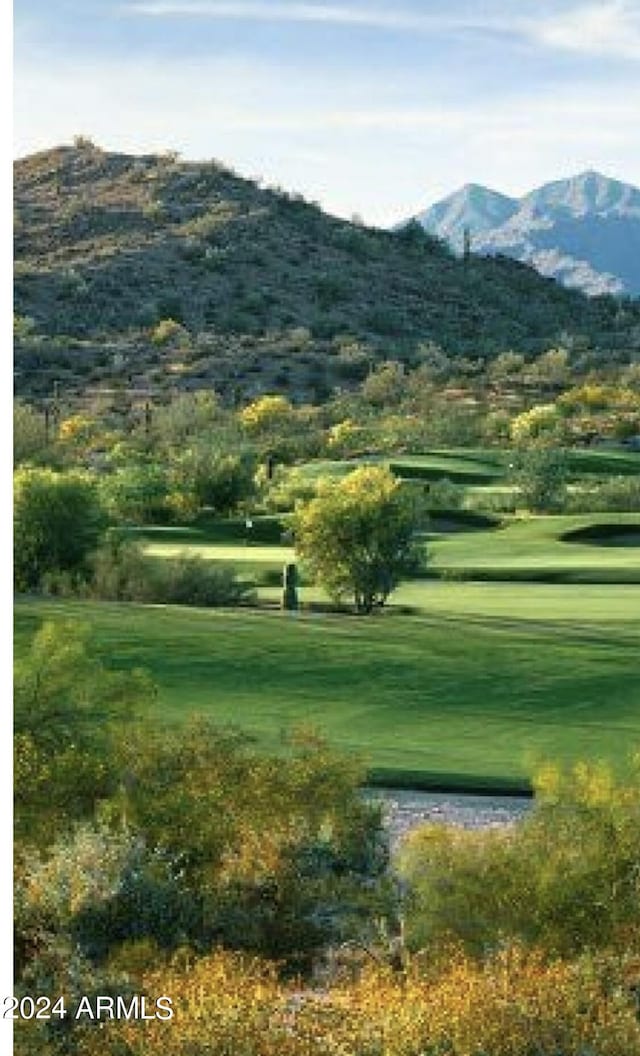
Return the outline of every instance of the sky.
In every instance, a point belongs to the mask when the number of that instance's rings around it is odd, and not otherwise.
[[[640,0],[387,0],[218,2],[214,0],[14,0],[14,143],[17,157],[86,134],[105,149],[142,153],[175,148],[186,159],[218,158],[241,174],[300,192],[340,217],[359,215],[370,224],[388,225],[410,216],[470,181],[517,196],[544,182],[591,169],[640,185]]]

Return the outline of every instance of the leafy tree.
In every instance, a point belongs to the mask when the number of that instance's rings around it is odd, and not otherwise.
[[[254,495],[256,488],[255,479],[256,465],[255,458],[250,450],[230,451],[213,448],[207,443],[201,441],[181,452],[174,453],[169,470],[170,505],[180,514],[193,517],[203,506],[212,509],[219,515],[226,515],[236,510]]]
[[[245,406],[240,413],[240,422],[250,434],[262,434],[283,428],[291,426],[295,418],[295,411],[289,400],[284,396],[266,394]]]
[[[512,466],[511,481],[519,489],[521,502],[529,510],[536,513],[548,513],[559,512],[565,507],[567,500],[567,483],[569,472],[568,462],[565,452],[559,449],[542,447],[528,449],[515,454]]]
[[[294,524],[296,547],[301,558],[306,561],[317,581],[324,585],[335,600],[351,593],[357,613],[371,613],[375,607],[383,604],[398,583],[402,575],[416,565],[418,558],[414,538],[418,520],[418,512],[415,502],[389,470],[377,467],[363,467],[354,471],[337,483],[327,482],[320,486],[317,496],[297,511]]]
[[[100,481],[99,493],[105,509],[111,518],[118,524],[136,524],[140,525],[154,523],[166,518],[167,514],[168,485],[166,471],[162,466],[155,464],[147,464],[137,462],[120,467]]]
[[[27,590],[39,587],[46,573],[55,572],[81,573],[85,570],[88,555],[94,549],[105,524],[103,512],[98,499],[96,483],[87,474],[76,472],[59,473],[43,468],[21,468],[14,475],[14,576],[17,589]]]

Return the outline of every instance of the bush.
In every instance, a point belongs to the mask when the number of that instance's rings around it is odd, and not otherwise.
[[[119,524],[134,524],[139,525],[159,523],[168,518],[168,490],[167,475],[164,469],[158,465],[130,464],[119,468],[101,480],[99,486],[99,493],[105,509],[113,521]]]
[[[202,607],[231,606],[255,602],[255,592],[251,586],[238,580],[234,569],[197,557],[187,556],[172,560],[147,558],[136,543],[112,533],[91,560],[93,573],[89,590],[93,596],[106,600],[131,601],[145,603],[187,605]]]
[[[157,562],[150,578],[151,601],[160,603],[206,607],[229,606],[249,603],[255,600],[255,593],[251,586],[238,580],[234,569],[207,561],[199,557],[185,557],[170,561]]]
[[[87,475],[79,472],[57,473],[48,469],[24,468],[14,473],[14,577],[17,590],[36,589],[41,586],[45,574],[58,572],[81,573],[86,567],[89,553],[94,549],[106,522],[98,497],[96,483]]]
[[[536,807],[526,819],[513,828],[484,832],[473,832],[433,825],[415,830],[404,843],[400,869],[409,886],[408,933],[411,945],[434,947],[456,940],[478,955],[495,949],[500,942],[514,940],[543,948],[551,954],[572,955],[579,951],[616,945],[638,923],[637,902],[640,891],[640,768],[637,764],[630,778],[622,784],[603,768],[579,766],[568,776],[550,768],[538,776]]]
[[[613,477],[599,483],[592,487],[584,488],[571,494],[569,500],[568,507],[571,512],[640,512],[640,477]]]
[[[510,481],[518,488],[520,502],[525,508],[535,513],[551,513],[560,512],[567,507],[567,482],[569,474],[569,467],[566,454],[560,449],[543,447],[537,448],[533,447],[515,454]]]

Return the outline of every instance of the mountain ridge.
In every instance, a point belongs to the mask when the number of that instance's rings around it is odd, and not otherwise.
[[[622,309],[612,298],[584,298],[503,255],[459,260],[442,242],[415,228],[395,233],[332,217],[297,194],[258,185],[217,161],[191,162],[172,154],[131,155],[107,151],[83,140],[20,159],[15,166],[15,310],[17,315],[16,386],[21,392],[49,394],[55,386],[92,387],[115,383],[217,389],[222,392],[288,391],[298,398],[317,399],[334,387],[355,385],[375,363],[392,358],[415,366],[436,345],[450,356],[487,358],[512,348],[532,355],[573,340],[596,356],[611,356],[633,347],[640,330],[640,306]]]
[[[469,230],[473,250],[483,255],[504,254],[529,264],[546,276],[554,278],[591,295],[604,294],[640,296],[640,189],[631,184],[604,175],[594,170],[586,170],[574,176],[548,182],[519,197],[511,197],[477,184],[466,185],[413,217],[428,232],[444,239],[456,250],[461,250],[464,228]],[[471,197],[467,191],[470,187],[475,191]],[[496,202],[502,202],[501,209],[496,209]]]

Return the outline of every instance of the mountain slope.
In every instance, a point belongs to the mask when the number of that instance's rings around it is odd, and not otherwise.
[[[369,229],[325,215],[317,206],[277,189],[264,189],[217,163],[187,163],[171,155],[132,156],[102,151],[88,142],[60,147],[17,161],[15,168],[16,244],[15,310],[22,319],[16,361],[19,391],[47,393],[55,380],[66,386],[91,385],[116,376],[148,382],[251,391],[277,387],[312,396],[337,383],[350,383],[378,358],[415,359],[423,342],[436,342],[451,354],[490,355],[508,348],[540,352],[572,333],[604,352],[627,346],[640,314],[606,299],[591,300],[540,277],[535,271],[506,258],[476,258],[462,263],[443,245],[414,228],[397,233]],[[153,340],[153,328],[165,318],[183,324],[178,338],[165,344]]]
[[[460,190],[416,217],[424,229],[445,239],[457,250],[461,245],[465,227],[470,231],[474,251],[486,254],[503,253],[530,264],[542,273],[591,294],[607,293],[640,296],[640,189],[589,170],[573,178],[548,183],[519,199],[508,199],[487,188],[478,188],[473,202]],[[496,200],[504,203],[502,211],[495,209]]]

